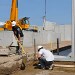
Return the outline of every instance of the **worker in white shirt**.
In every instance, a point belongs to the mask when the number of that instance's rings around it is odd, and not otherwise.
[[[44,46],[38,46],[38,52],[36,56],[39,61],[40,65],[41,65],[41,69],[53,69],[53,66],[52,66],[54,59],[54,55],[53,55],[51,51],[50,53],[50,51],[45,49],[45,48],[42,47]]]

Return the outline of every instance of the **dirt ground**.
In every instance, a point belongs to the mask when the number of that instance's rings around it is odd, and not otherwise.
[[[58,67],[54,67],[54,69],[52,70],[44,70],[36,68],[35,68],[34,64],[38,63],[36,62],[31,62],[29,65],[28,63],[25,70],[20,70],[16,71],[10,75],[75,75],[75,67],[73,68],[68,68]],[[58,63],[62,64],[64,62],[54,62],[57,64]],[[71,65],[74,64],[75,66],[75,63],[71,63]],[[69,61],[68,64],[70,64]],[[64,63],[65,64],[68,62]]]
[[[74,68],[65,68],[65,67],[54,67],[54,69],[53,70],[42,70],[42,69],[35,68],[34,64],[36,64],[37,63],[37,61],[28,61],[26,65],[26,69],[25,70],[20,70],[20,68],[18,67],[18,64],[16,64],[16,66],[14,66],[10,69],[9,68],[8,69],[6,68],[6,69],[3,69],[3,66],[2,69],[0,68],[0,72],[1,72],[0,75],[75,75],[75,67]],[[74,62],[54,62],[55,64],[61,64],[61,65],[64,64],[64,65],[75,65],[75,63]],[[33,49],[34,50],[34,48],[29,48],[29,49],[27,48],[27,49],[25,48],[27,50],[28,53],[31,53],[31,52],[34,53]],[[14,69],[17,69],[14,71]],[[30,59],[32,59],[30,58]],[[4,72],[6,72],[4,73]],[[48,47],[47,47],[48,48]],[[28,49],[28,50],[27,49]],[[33,57],[33,56],[32,56]],[[14,72],[13,71],[14,71]],[[13,73],[12,73],[13,72]],[[2,73],[2,74],[1,74]]]

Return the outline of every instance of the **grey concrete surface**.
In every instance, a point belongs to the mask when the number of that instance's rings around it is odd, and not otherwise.
[[[30,47],[34,45],[34,38],[36,41],[36,45],[43,44],[47,44],[53,42],[51,43],[56,43],[57,42],[57,38],[59,38],[60,42],[63,41],[71,41],[71,25],[64,25],[66,26],[62,25],[56,25],[54,31],[46,30],[42,30],[42,27],[40,27],[38,32],[34,32],[26,31],[23,30],[24,36],[23,41],[23,45],[26,47]],[[17,43],[12,31],[1,31],[0,34],[0,46],[4,46],[2,47],[8,46],[13,42],[12,46],[16,46],[17,44]]]
[[[56,43],[57,42],[57,38],[59,38],[59,42],[61,43],[61,41],[71,41],[71,26],[69,25],[64,26],[60,25],[56,25],[53,31],[47,30],[43,30],[43,28],[41,27],[39,27],[39,31],[38,32],[34,32],[28,31],[23,30],[24,36],[23,41],[23,45],[26,49],[27,48],[34,46],[34,38],[35,40],[35,44],[36,46],[39,45],[51,43]],[[17,42],[14,36],[12,31],[1,31],[0,34],[0,46],[4,47],[8,46],[13,42],[12,46],[17,46]],[[15,53],[15,49],[13,52],[13,48],[10,50],[14,53]],[[72,53],[73,53],[71,50],[71,55],[72,57]]]

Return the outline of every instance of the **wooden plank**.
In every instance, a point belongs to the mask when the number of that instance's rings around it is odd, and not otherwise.
[[[63,65],[57,64],[53,64],[54,66],[59,67],[69,67],[67,68],[71,67],[69,68],[74,67],[75,67],[75,65]]]

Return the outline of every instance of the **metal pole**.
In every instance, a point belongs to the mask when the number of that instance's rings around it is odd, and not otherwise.
[[[34,40],[34,60],[36,60],[36,46],[35,37]]]
[[[73,57],[75,62],[75,0],[72,0],[72,54],[71,52],[72,59]]]
[[[59,39],[57,37],[57,53],[59,56]]]
[[[45,19],[46,17],[46,0],[45,1]]]
[[[46,20],[46,0],[45,1],[45,16],[43,16],[43,31],[45,26]]]

